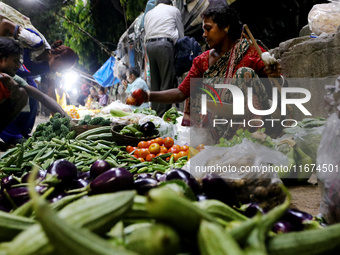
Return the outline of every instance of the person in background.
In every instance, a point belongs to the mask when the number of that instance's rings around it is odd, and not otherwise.
[[[67,116],[69,117],[57,102],[34,87],[28,85],[26,81],[17,75],[16,76],[16,71],[20,68],[21,64],[20,60],[23,52],[24,51],[21,45],[16,41],[10,38],[0,37],[0,70],[1,74],[0,81],[0,114],[1,118],[0,125],[0,133],[10,124],[25,107],[27,104],[28,98],[31,97],[39,101],[53,113],[59,112],[63,116]]]
[[[144,17],[145,37],[146,50],[150,68],[151,87],[151,91],[163,91],[177,87],[177,80],[174,67],[175,51],[175,45],[178,39],[184,37],[184,28],[181,19],[180,11],[176,7],[172,6],[172,0],[158,0],[156,7],[148,11]],[[170,104],[151,102],[152,109],[156,111],[159,116],[161,116],[173,106]]]
[[[109,96],[106,94],[105,89],[104,87],[100,87],[99,92],[98,99],[99,97],[99,105],[102,106],[106,106],[108,104]]]
[[[190,105],[197,110],[201,110],[199,98],[191,98],[190,91],[194,89],[198,89],[198,85],[203,85],[189,82],[193,78],[203,78],[205,83],[211,86],[220,78],[238,86],[246,97],[248,94],[247,87],[253,87],[253,97],[254,107],[260,110],[265,109],[269,109],[269,87],[263,84],[259,77],[269,77],[277,80],[281,86],[285,86],[285,81],[281,75],[281,65],[277,62],[271,65],[265,66],[258,53],[254,45],[250,44],[248,40],[242,37],[242,24],[236,11],[228,6],[223,7],[214,7],[206,9],[202,14],[203,23],[202,26],[204,31],[203,36],[207,43],[211,49],[203,53],[194,59],[192,66],[188,74],[178,88],[162,91],[143,92],[143,96],[146,102],[150,101],[169,104],[182,102],[187,99],[185,107],[182,125],[186,125],[203,123],[203,120],[198,118],[193,120],[190,116]],[[234,125],[231,127],[229,121],[228,125],[218,125],[222,127],[212,135],[217,140],[222,137],[229,139],[236,133],[236,130],[243,127],[243,125]],[[220,94],[221,101],[227,103],[232,104],[232,93],[228,90],[223,90]],[[250,115],[245,118],[246,123],[250,119],[261,119],[261,116],[254,115]],[[245,109],[249,109],[245,99]],[[260,46],[262,53],[266,50]],[[198,112],[195,116],[199,116]]]
[[[126,73],[127,80],[129,83],[125,92],[125,93],[130,94],[136,90],[138,89],[142,89],[144,91],[148,91],[149,89],[146,83],[140,76],[140,72],[138,68],[136,67],[130,67]],[[149,108],[149,104],[147,103],[143,103],[143,104],[138,107],[140,108]],[[132,110],[133,109],[139,108],[136,106],[132,106]]]
[[[76,61],[76,54],[71,48],[64,46],[61,40],[56,41],[51,47],[43,35],[42,35],[30,24],[29,19],[11,7],[1,2],[0,3],[0,36],[8,36],[13,37],[21,43],[24,48],[23,59],[23,66],[21,66],[16,74],[25,79],[30,86],[37,87],[33,79],[34,76],[48,74],[50,79],[56,79],[51,77],[57,72],[61,72],[68,69],[72,68]],[[28,138],[30,133],[32,130],[34,125],[38,107],[38,102],[31,97],[29,100],[29,111],[23,112],[18,115],[16,120],[16,124],[12,123],[0,134],[0,136],[5,142],[9,142],[14,144],[21,141],[22,138]],[[55,87],[51,90],[51,97],[56,99]]]
[[[78,103],[83,106],[85,106],[85,101],[88,97],[90,93],[90,87],[85,83],[84,82],[81,86],[81,92],[78,98],[77,99],[77,103]]]

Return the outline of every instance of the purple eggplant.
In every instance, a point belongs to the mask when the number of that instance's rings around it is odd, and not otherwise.
[[[144,195],[151,189],[157,187],[158,183],[158,181],[152,178],[144,178],[142,179],[137,180],[134,182],[134,186],[137,191],[138,194],[140,195]]]
[[[47,174],[45,179],[42,183],[58,183],[60,182],[65,183],[70,182],[75,179],[77,178],[77,170],[76,166],[72,163],[66,160],[62,159],[58,160],[56,160],[47,170]]]
[[[58,201],[64,197],[70,195],[67,193],[63,192],[59,194],[57,194],[53,197],[49,199],[51,203],[54,203]]]
[[[68,186],[67,189],[71,190],[76,189],[80,189],[86,187],[90,182],[90,181],[82,179],[78,179],[76,180],[72,180]]]
[[[142,132],[147,136],[151,136],[153,133],[156,127],[155,126],[153,122],[149,121],[146,122],[140,126],[140,128],[141,132]]]
[[[46,171],[42,170],[39,170],[36,177],[36,180],[40,180],[37,182],[39,182],[44,179],[46,175]],[[28,183],[28,179],[29,177],[31,172],[28,172],[24,174],[21,178],[21,183]]]
[[[4,190],[8,190],[12,189],[12,185],[15,185],[20,183],[12,176],[14,175],[10,175],[6,177],[1,180],[1,189]]]
[[[135,180],[138,180],[146,178],[152,178],[152,175],[149,173],[142,173],[138,175]]]
[[[313,216],[312,215],[305,212],[303,212],[297,209],[288,209],[282,218],[282,220],[284,220],[290,222],[295,228],[298,231],[303,229],[303,222],[309,220],[313,220]]]
[[[295,231],[295,229],[293,225],[289,222],[284,220],[279,220],[281,221],[276,222],[273,227],[272,230],[275,233],[288,233],[294,231]]]
[[[78,171],[77,175],[77,179],[80,179],[88,181],[92,180],[92,177],[90,175],[90,171],[84,172]]]
[[[107,161],[99,159],[100,160],[97,160],[91,165],[90,170],[90,175],[92,178],[96,178],[97,177],[104,172],[112,168],[111,167],[111,166]]]
[[[165,174],[165,181],[177,180],[181,180],[183,181],[191,188],[195,195],[197,195],[199,192],[199,185],[197,181],[194,176],[193,176],[188,172],[184,170],[180,169],[173,169],[175,170],[171,170]]]
[[[89,184],[90,192],[92,194],[97,194],[110,193],[118,191],[126,190],[130,190],[134,189],[134,179],[132,174],[127,170],[123,168],[113,168],[103,173],[96,178]]]
[[[230,206],[237,205],[238,205],[238,203],[237,196],[235,192],[224,179],[222,179],[219,175],[215,174],[207,174],[203,177],[202,182],[202,193],[206,195],[209,199],[215,199],[220,201]]]
[[[166,174],[158,172],[159,173],[154,174],[155,177],[158,182],[161,182],[166,181]]]
[[[29,197],[28,188],[26,187],[17,187],[19,188],[14,188],[6,191],[11,200],[15,203],[15,205],[19,207],[20,206],[25,203],[29,201],[30,198]]]
[[[197,201],[200,201],[198,202],[203,201],[208,199],[208,197],[206,195],[200,194],[195,197],[197,197]]]
[[[252,202],[254,203],[250,203],[246,209],[244,214],[249,218],[254,217],[258,212],[262,214],[266,214],[269,210],[269,209],[265,203],[260,203]]]

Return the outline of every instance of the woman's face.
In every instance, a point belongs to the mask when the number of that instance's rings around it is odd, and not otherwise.
[[[203,31],[204,29],[203,37],[206,41],[210,48],[221,48],[224,42],[228,37],[226,33],[223,28],[219,28],[217,24],[209,17],[203,19]]]
[[[129,73],[130,72],[126,72],[127,81],[130,83],[133,83],[135,79],[135,76],[134,75]]]

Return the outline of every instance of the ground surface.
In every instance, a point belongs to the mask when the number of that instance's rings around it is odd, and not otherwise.
[[[306,185],[295,186],[293,187],[288,187],[289,191],[291,192],[292,198],[292,207],[311,214],[315,216],[319,214],[320,197],[320,193],[319,188],[317,184],[316,176],[313,174]],[[38,116],[37,116],[35,125],[42,123],[47,122],[49,118],[41,115],[40,115]],[[4,152],[0,152],[0,156],[2,153]]]

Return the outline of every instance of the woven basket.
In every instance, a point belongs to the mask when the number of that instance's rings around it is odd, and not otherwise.
[[[127,146],[129,145],[133,146],[137,146],[139,142],[144,141],[148,141],[159,137],[158,131],[157,130],[157,135],[155,135],[151,137],[144,138],[140,138],[124,135],[120,134],[121,129],[123,129],[125,125],[116,125],[112,127],[111,132],[112,132],[113,140],[119,145],[123,145]]]
[[[76,132],[76,136],[88,130],[100,127],[103,127],[100,125],[75,125],[77,126],[72,126],[71,129],[71,131],[75,130]]]

